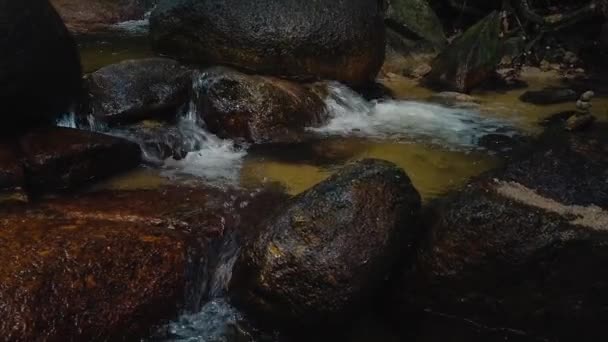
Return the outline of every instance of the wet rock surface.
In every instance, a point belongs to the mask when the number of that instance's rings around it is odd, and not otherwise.
[[[0,5],[0,37],[0,48],[3,52],[0,56],[0,102],[2,102],[2,115],[0,115],[0,131],[14,133],[15,127],[32,126],[51,121],[53,117],[68,112],[71,106],[81,94],[81,72],[79,56],[76,46],[60,18],[48,1],[30,0],[17,1],[9,0],[1,0]]]
[[[384,60],[384,12],[383,3],[375,0],[326,0],[313,2],[266,0],[253,2],[236,0],[173,1],[163,0],[153,12],[150,20],[151,38],[158,51],[208,65],[212,64],[228,65],[258,73],[304,80],[332,79],[351,84],[361,84],[374,80]]]
[[[192,84],[191,71],[171,59],[161,58],[149,58],[137,60],[130,60],[108,66],[86,76],[85,84],[88,94],[88,102],[84,112],[110,124],[134,122],[157,117],[174,118],[179,107],[187,103],[190,96],[190,89]]]
[[[579,96],[575,90],[564,88],[548,88],[543,90],[533,91],[526,91],[520,98],[521,101],[534,104],[543,105],[556,104],[561,103],[574,102],[578,100]]]
[[[168,158],[172,158],[176,160],[181,160],[190,152],[196,151],[202,147],[203,142],[196,139],[189,139],[186,132],[177,126],[169,124],[165,122],[151,121],[145,121],[137,124],[121,127],[120,130],[116,130],[115,133],[136,140],[139,144],[142,150],[143,157],[145,161],[155,163],[161,163]]]
[[[55,7],[71,31],[77,33],[89,33],[106,29],[110,25],[125,21],[142,19],[146,11],[149,10],[156,1],[150,0],[50,0]]]
[[[53,127],[45,129],[34,130],[23,137],[20,141],[20,145],[24,158],[29,191],[40,192],[65,190],[83,185],[90,181],[102,179],[133,168],[141,163],[141,152],[138,145],[127,140],[88,131],[66,128]]]
[[[198,80],[200,89],[197,90],[195,100],[198,106],[198,114],[204,121],[208,129],[221,137],[241,139],[251,143],[288,142],[297,142],[305,136],[305,128],[319,126],[325,121],[326,113],[326,108],[320,97],[313,92],[298,84],[276,78],[247,75],[224,67],[216,67],[204,71]]]
[[[261,320],[271,320],[276,327],[278,321],[294,327],[335,323],[337,318],[344,319],[360,305],[367,302],[371,293],[382,283],[396,256],[400,253],[407,255],[416,234],[416,219],[420,206],[420,197],[405,173],[390,162],[376,160],[365,160],[346,167],[336,175],[287,202],[283,208],[260,226],[260,234],[245,246],[236,264],[232,284],[238,302]]]
[[[446,90],[467,93],[481,84],[494,74],[496,68],[502,57],[500,34],[501,34],[500,17],[498,12],[494,12],[466,31],[446,48],[432,63],[432,71],[424,78],[429,85]]]
[[[464,318],[488,327],[513,329],[558,341],[595,338],[602,335],[606,320],[606,276],[602,270],[608,259],[608,204],[607,141],[602,131],[605,127],[583,134],[567,134],[562,131],[547,133],[536,145],[534,153],[472,183],[461,193],[435,204],[427,215],[431,230],[420,246],[418,261],[404,273],[396,294],[405,309],[418,308]]]
[[[0,206],[0,259],[3,265],[0,269],[0,330],[3,339],[14,341],[117,340],[135,340],[147,334],[150,328],[164,318],[172,318],[182,309],[195,310],[205,295],[208,279],[200,278],[205,267],[213,267],[213,262],[207,255],[229,230],[248,228],[250,224],[256,224],[264,213],[257,204],[265,208],[281,201],[282,196],[259,193],[245,193],[207,188],[166,187],[154,190],[111,191],[62,197],[27,206]]]

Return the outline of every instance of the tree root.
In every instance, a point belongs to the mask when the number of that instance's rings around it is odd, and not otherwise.
[[[540,25],[543,30],[557,30],[577,23],[600,13],[600,7],[595,0],[590,1],[589,3],[570,13],[566,14],[556,14],[545,16],[540,15],[534,11],[530,5],[529,0],[519,0],[517,8],[523,17],[533,23]]]

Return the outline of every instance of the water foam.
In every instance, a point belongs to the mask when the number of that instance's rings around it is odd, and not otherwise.
[[[368,102],[360,95],[354,91],[338,83],[331,83],[328,87],[329,93],[326,103],[331,118],[328,124],[320,128],[311,129],[315,132],[327,135],[354,136],[401,141],[417,141],[428,142],[452,149],[463,149],[476,148],[480,138],[486,135],[501,132],[501,134],[511,134],[507,124],[499,120],[487,118],[472,110],[446,107],[434,104],[411,101],[385,100]]]
[[[243,320],[243,315],[237,310],[224,298],[218,298],[210,301],[203,306],[199,313],[181,316],[178,320],[169,324],[167,328],[167,336],[161,339],[165,341],[186,342],[218,342],[241,341],[249,341],[253,340],[249,334],[244,329],[240,327],[239,322]]]
[[[168,158],[164,164],[166,175],[186,174],[196,176],[213,183],[218,182],[224,184],[237,185],[244,158],[247,154],[247,145],[237,145],[235,141],[228,139],[222,139],[208,131],[205,124],[199,117],[196,101],[191,101],[185,114],[181,117],[178,127],[183,134],[189,151],[183,159]],[[202,77],[194,77],[193,88],[196,93],[203,85]]]
[[[130,20],[122,22],[117,23],[111,26],[110,29],[121,32],[129,34],[138,35],[146,35],[149,31],[149,18],[151,14],[152,10],[147,12],[146,12],[143,18],[134,20]]]

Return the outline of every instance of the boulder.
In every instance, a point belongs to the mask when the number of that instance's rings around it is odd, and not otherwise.
[[[420,79],[427,75],[431,70],[430,63],[434,60],[437,55],[436,49],[431,43],[413,38],[409,38],[387,26],[386,33],[386,55],[385,62],[381,70],[381,74],[385,76],[392,74],[402,75],[416,79]]]
[[[467,93],[478,86],[495,73],[496,68],[502,57],[501,28],[500,16],[498,12],[493,12],[485,18],[466,31],[463,35],[459,37],[449,46],[433,61],[431,73],[426,76],[427,84],[446,90]]]
[[[77,33],[88,33],[105,29],[109,26],[117,23],[132,20],[142,19],[145,15],[146,11],[150,9],[155,1],[147,0],[50,0],[55,7],[71,31]]]
[[[175,118],[178,108],[188,102],[192,83],[190,71],[175,61],[163,58],[148,58],[139,60],[128,60],[105,67],[85,77],[85,86],[88,92],[88,104],[84,112],[104,122],[112,124],[134,122],[157,117]]]
[[[200,186],[196,188],[168,187],[159,189],[93,193],[58,198],[28,206],[0,206],[0,304],[0,335],[6,341],[133,341],[148,337],[152,327],[165,319],[175,318],[182,310],[196,310],[205,291],[207,278],[201,279],[204,274],[213,274],[214,243],[223,239],[225,232],[242,224],[241,219],[253,224],[265,212],[255,205],[262,194],[235,193]],[[263,205],[274,205],[262,200]]]
[[[286,142],[295,142],[301,140],[307,127],[322,125],[326,116],[326,108],[320,97],[301,85],[277,78],[247,75],[224,67],[216,67],[206,70],[201,74],[195,96],[199,116],[203,119],[208,129],[221,137],[241,139],[251,143]]]
[[[389,27],[407,37],[427,41],[437,48],[443,48],[447,43],[447,39],[442,24],[427,0],[389,0],[389,4],[386,16],[386,22]]]
[[[18,149],[12,144],[0,142],[0,206],[4,202],[23,201],[27,199],[24,192],[24,177],[23,166],[21,162],[20,157],[16,151]]]
[[[21,139],[20,144],[24,157],[29,189],[34,192],[57,191],[64,190],[80,186],[92,181],[102,179],[133,168],[139,165],[141,160],[141,152],[138,145],[127,140],[92,132],[74,129],[54,127],[32,131]]]
[[[0,114],[0,131],[14,132],[15,127],[31,126],[52,121],[54,116],[68,112],[71,106],[81,94],[81,71],[79,54],[75,43],[52,6],[45,0],[0,0],[0,51],[4,52],[0,56],[0,101],[2,105],[2,114]]]
[[[546,105],[564,103],[571,102],[575,102],[580,98],[576,91],[566,88],[545,88],[545,89],[534,91],[527,91],[520,96],[520,101],[540,105]]]
[[[291,200],[260,226],[260,234],[244,247],[235,266],[232,284],[238,302],[255,317],[270,320],[276,326],[281,323],[294,327],[335,323],[336,319],[344,321],[348,315],[356,311],[356,306],[366,303],[377,288],[381,284],[399,253],[407,254],[416,235],[416,218],[420,208],[420,196],[405,173],[393,164],[378,160],[365,160],[346,167],[334,176]]]
[[[459,317],[481,326],[518,331],[555,341],[592,340],[603,335],[608,319],[605,314],[608,309],[608,275],[603,271],[608,258],[608,141],[604,133],[599,130],[582,134],[550,133],[535,143],[534,152],[501,170],[490,173],[469,185],[462,192],[434,205],[427,218],[431,228],[427,238],[421,244],[418,259],[413,267],[407,267],[394,295],[410,313],[415,308],[429,312],[439,312],[450,317]]]
[[[203,143],[202,139],[193,139],[188,130],[182,129],[178,126],[169,124],[165,122],[145,121],[140,123],[123,127],[119,129],[114,129],[112,133],[137,141],[142,150],[143,158],[148,162],[157,163],[161,164],[168,158],[172,158],[176,160],[181,160],[189,153],[203,148]]]
[[[385,45],[383,0],[324,0],[309,2],[294,0],[270,0],[252,1],[230,0],[190,0],[184,1],[162,0],[152,14],[150,20],[150,31],[153,44],[158,51],[205,65],[227,65],[248,70],[252,72],[301,80],[333,79],[353,85],[360,85],[374,80],[383,62]]]

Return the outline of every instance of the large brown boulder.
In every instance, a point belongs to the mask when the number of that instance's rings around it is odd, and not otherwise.
[[[53,117],[67,112],[81,94],[81,73],[79,53],[73,40],[60,18],[47,0],[0,0],[0,61],[0,102],[2,106],[0,117],[0,131],[14,132],[16,126],[29,126],[51,121]]]
[[[198,114],[204,121],[208,129],[221,137],[239,139],[254,143],[262,143],[277,142],[281,143],[296,142],[304,138],[306,127],[313,127],[321,125],[327,117],[325,105],[318,95],[299,84],[272,77],[254,76],[248,75],[223,67],[216,67],[204,71],[197,82],[200,88],[196,89],[195,101],[198,106]]]
[[[188,102],[192,83],[191,76],[191,71],[171,59],[161,58],[146,58],[148,59],[129,60],[107,66],[85,77],[85,85],[88,95],[87,107],[83,110],[87,115],[92,115],[102,121],[111,124],[133,122],[158,117],[175,118],[178,108]]]
[[[258,319],[294,327],[335,323],[337,318],[343,322],[361,305],[367,303],[370,297],[383,281],[399,252],[408,254],[416,235],[416,217],[420,208],[420,197],[403,170],[388,162],[377,160],[365,160],[346,167],[334,176],[291,200],[260,226],[260,234],[245,246],[236,264],[232,284],[238,302]]]
[[[31,131],[20,140],[20,145],[24,158],[29,190],[35,192],[58,191],[74,188],[95,180],[102,179],[131,169],[139,165],[141,161],[141,151],[137,144],[124,139],[88,131],[66,128],[53,127]]]
[[[72,32],[83,33],[87,33],[98,30],[102,30],[113,24],[130,20],[142,19],[147,10],[151,7],[154,1],[148,0],[50,0],[55,7],[65,22],[67,26]]]
[[[1,340],[10,341],[131,341],[148,336],[151,327],[165,319],[174,318],[182,309],[196,309],[207,285],[200,275],[214,273],[213,250],[212,245],[230,231],[255,224],[264,213],[259,207],[276,205],[278,196],[232,192],[200,187],[195,188],[169,187],[153,190],[113,191],[58,198],[32,206],[0,206],[0,329]]]
[[[571,135],[540,139],[533,154],[472,183],[462,192],[437,204],[429,215],[431,229],[427,239],[422,243],[418,262],[406,271],[395,294],[405,311],[418,309],[430,312],[438,312],[496,330],[507,328],[542,337],[552,341],[594,340],[603,335],[608,319],[605,313],[608,308],[608,276],[604,270],[608,259],[608,141],[600,129],[597,134]]]
[[[163,0],[154,10],[150,19],[151,38],[156,49],[164,53],[208,65],[228,65],[249,70],[253,72],[302,80],[321,79],[333,79],[356,85],[369,82],[374,80],[383,62],[385,45],[384,28],[384,1],[372,0],[322,0],[318,1],[276,0],[245,1],[239,0],[191,0],[183,1]]]

